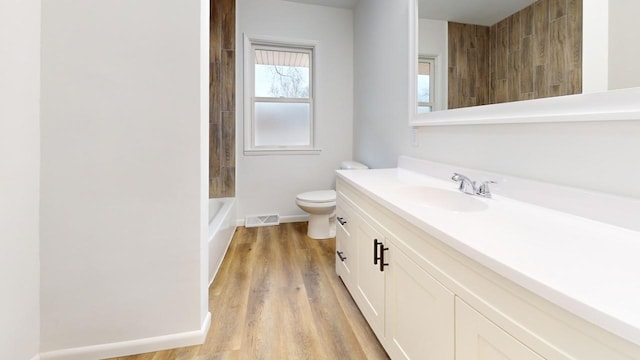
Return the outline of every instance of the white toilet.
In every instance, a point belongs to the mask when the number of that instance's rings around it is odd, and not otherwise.
[[[308,229],[307,236],[314,239],[322,239],[335,237],[336,227],[335,220],[336,194],[335,190],[321,190],[302,193],[297,195],[296,200],[297,205],[303,210],[309,214]],[[342,161],[340,169],[345,170],[369,169],[366,165],[353,161]]]

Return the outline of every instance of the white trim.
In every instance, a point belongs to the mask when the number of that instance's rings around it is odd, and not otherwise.
[[[277,155],[319,155],[323,149],[294,149],[290,147],[289,148],[277,149],[263,149],[265,150],[260,149],[244,150],[244,155],[249,156],[254,156]]]
[[[211,314],[207,313],[200,330],[148,338],[105,344],[64,349],[41,353],[40,360],[81,360],[116,357],[150,352],[194,345],[203,344],[209,329],[211,322]]]
[[[251,134],[252,129],[251,126],[252,122],[246,121],[247,117],[252,117],[252,102],[245,99],[251,99],[252,89],[252,79],[249,73],[252,64],[251,57],[251,39],[257,39],[253,36],[250,37],[246,34],[244,34],[243,49],[243,62],[244,64],[242,72],[243,80],[243,97],[242,101],[243,107],[243,149],[245,150],[250,149],[250,145],[252,141]]]
[[[200,211],[200,305],[199,303],[201,317],[208,313],[209,300],[209,296],[207,281],[209,275],[208,226],[209,171],[210,157],[209,149],[210,143],[209,137],[210,131],[209,117],[210,113],[209,102],[210,56],[209,52],[210,44],[210,20],[209,16],[210,12],[210,1],[200,0],[200,102]]]
[[[441,95],[440,90],[436,87],[437,81],[440,77],[439,66],[440,60],[438,55],[420,54],[418,56],[418,64],[423,63],[428,63],[430,68],[429,69],[429,102],[421,103],[417,101],[417,92],[416,96],[417,107],[423,106],[427,106],[431,107],[431,112],[434,111],[440,110],[439,103],[440,103],[439,99]]]
[[[252,101],[259,102],[265,102],[286,103],[297,103],[308,104],[314,99],[310,98],[282,98],[262,97],[255,97]]]
[[[448,95],[449,91],[448,84],[448,73],[449,51],[449,42],[445,40],[445,47],[444,52],[442,56],[444,60],[440,62],[439,66],[440,66],[437,70],[440,75],[437,80],[439,82],[437,86],[441,91],[442,95],[439,100],[439,110],[447,110],[449,105],[448,104]],[[448,39],[449,35],[448,30],[448,22],[443,22],[445,38]]]
[[[40,360],[40,354],[35,354],[37,355],[33,355],[35,356],[30,359],[32,360]]]
[[[408,28],[408,46],[409,50],[408,63],[408,73],[409,83],[408,90],[409,122],[409,126],[419,126],[415,120],[418,119],[418,115],[416,103],[417,95],[417,60],[419,44],[418,43],[419,22],[418,17],[419,13],[418,8],[418,0],[406,0],[410,2],[408,8],[409,9]]]
[[[414,118],[410,126],[430,126],[453,125],[488,124],[531,123],[564,122],[614,121],[640,120],[640,104],[637,100],[640,96],[640,88],[632,88],[589,94],[581,94],[508,103],[487,105],[467,108],[463,108],[424,114],[418,118]]]
[[[583,0],[582,23],[582,89],[583,93],[590,93],[606,91],[609,87],[609,16],[609,1],[595,0]]]
[[[307,214],[303,215],[297,215],[281,216],[280,219],[280,223],[289,223],[300,222],[304,222],[308,221],[309,216]]]
[[[253,42],[257,42],[278,45],[282,46],[299,47],[318,47],[318,42],[314,40],[303,39],[282,37],[261,35],[253,35],[244,33],[245,44]],[[246,46],[245,49],[246,52]]]
[[[304,222],[308,221],[308,214],[303,214],[305,215],[295,215],[283,216],[279,217],[280,223],[289,223],[300,222]],[[245,223],[245,219],[237,219],[236,222],[236,226],[239,227],[244,227]]]
[[[242,102],[244,107],[243,116],[243,147],[244,155],[284,155],[317,154],[321,151],[318,147],[318,133],[316,123],[317,91],[318,87],[319,49],[318,42],[313,40],[284,38],[269,36],[261,36],[249,35],[245,33],[243,45],[244,67],[242,73],[244,78],[243,85],[243,97]],[[253,110],[254,102],[263,98],[253,99],[253,72],[252,47],[254,43],[261,45],[280,47],[284,49],[288,47],[308,49],[311,55],[310,64],[310,99],[286,99],[287,102],[301,102],[310,104],[310,146],[290,147],[259,147],[254,145],[254,127]]]

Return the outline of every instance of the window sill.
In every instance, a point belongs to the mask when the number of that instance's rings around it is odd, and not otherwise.
[[[312,149],[244,149],[244,156],[253,156],[276,155],[319,155],[323,149],[317,148]]]

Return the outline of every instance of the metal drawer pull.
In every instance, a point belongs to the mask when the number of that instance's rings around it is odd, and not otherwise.
[[[380,246],[382,246],[382,242],[380,242],[376,239],[374,239],[374,265],[377,265],[380,260],[379,249]]]
[[[382,273],[384,271],[384,267],[390,265],[387,263],[385,263],[384,257],[385,251],[389,250],[389,248],[385,247],[384,247],[383,243],[379,243],[380,247],[380,265],[379,263],[380,268],[379,268]]]
[[[347,259],[344,255],[343,257],[343,252],[341,251],[336,251],[337,254],[341,261],[343,262]]]
[[[344,225],[348,222],[342,217],[337,217],[337,219],[340,224],[340,225]]]

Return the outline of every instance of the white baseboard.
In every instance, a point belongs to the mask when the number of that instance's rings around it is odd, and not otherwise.
[[[58,350],[42,353],[37,357],[31,360],[91,360],[123,356],[144,353],[188,346],[196,345],[204,343],[207,334],[211,323],[211,314],[207,313],[200,330],[155,337],[98,345]]]
[[[304,214],[306,215],[296,215],[284,216],[280,216],[279,221],[280,219],[280,223],[304,222],[308,221],[308,215]],[[236,226],[239,227],[244,227],[245,225],[245,219],[237,219],[236,222]]]
[[[40,359],[40,354],[35,354],[33,358],[30,359],[33,360],[40,360],[41,358]]]
[[[280,218],[280,222],[283,223],[303,222],[309,221],[308,220],[308,216],[309,215],[305,214],[303,215],[299,215],[281,216]]]

